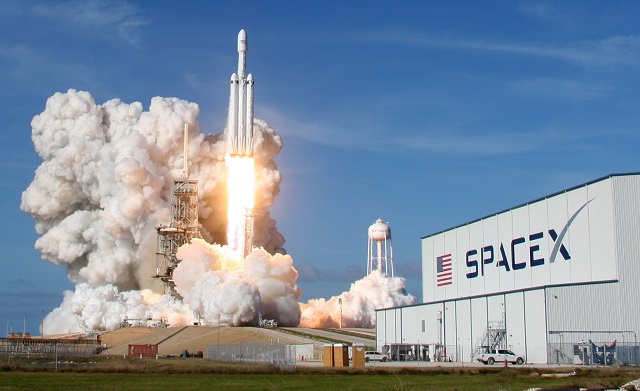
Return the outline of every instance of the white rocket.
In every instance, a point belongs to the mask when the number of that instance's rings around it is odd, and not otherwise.
[[[245,31],[241,30],[238,35],[238,72],[231,75],[230,84],[230,98],[227,127],[226,131],[227,151],[230,156],[253,156],[253,102],[254,82],[251,73],[245,77],[247,45],[247,36]]]

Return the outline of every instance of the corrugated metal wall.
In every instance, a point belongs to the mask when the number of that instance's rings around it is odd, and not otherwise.
[[[550,287],[546,289],[546,294],[548,317],[548,328],[550,332],[565,331],[631,331],[638,332],[640,321],[640,290],[638,284],[640,277],[640,176],[616,176],[607,180],[612,192],[613,213],[615,253],[607,256],[617,259],[617,268],[618,282],[589,284],[572,286]],[[593,264],[598,264],[599,259],[592,259]]]
[[[502,313],[506,314],[508,346],[527,355],[529,362],[546,363],[549,343],[571,344],[587,338],[601,338],[598,342],[611,343],[614,339],[626,343],[637,342],[637,333],[640,329],[640,194],[640,174],[613,176],[553,196],[565,197],[567,207],[556,201],[554,208],[563,209],[559,211],[539,209],[549,215],[550,220],[566,221],[579,206],[597,199],[598,207],[587,206],[585,211],[589,214],[588,224],[581,224],[573,234],[569,231],[563,242],[569,252],[576,257],[572,260],[555,260],[561,264],[554,266],[565,270],[556,282],[552,277],[549,283],[558,285],[472,298],[461,298],[416,306],[378,311],[378,342],[395,343],[423,341],[434,342],[438,340],[437,312],[443,311],[442,331],[445,344],[463,346],[465,352],[469,352],[484,331],[488,322],[499,321]],[[435,283],[423,281],[424,290],[430,289],[432,298]],[[538,213],[530,213],[529,224],[537,225]],[[454,231],[449,231],[450,242],[461,242]],[[588,263],[588,270],[580,268],[576,260]],[[573,286],[566,281],[579,282]],[[466,239],[462,246],[469,246]],[[460,233],[468,227],[460,227]],[[538,284],[532,280],[532,288]],[[597,282],[582,284],[589,280]]]

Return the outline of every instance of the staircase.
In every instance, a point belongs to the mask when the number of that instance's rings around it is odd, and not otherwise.
[[[485,330],[481,338],[478,339],[474,347],[473,352],[474,357],[479,354],[487,353],[487,352],[501,348],[506,348],[505,343],[506,329],[504,320],[499,322],[488,322]]]

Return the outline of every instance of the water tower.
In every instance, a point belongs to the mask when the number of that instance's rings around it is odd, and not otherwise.
[[[375,223],[370,226],[368,230],[368,247],[367,270],[367,276],[374,270],[380,270],[386,277],[394,277],[393,264],[393,253],[390,226],[379,218]]]

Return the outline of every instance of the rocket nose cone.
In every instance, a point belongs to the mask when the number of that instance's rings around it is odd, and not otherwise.
[[[246,52],[247,50],[247,37],[246,33],[244,29],[241,29],[238,35],[238,52]]]

